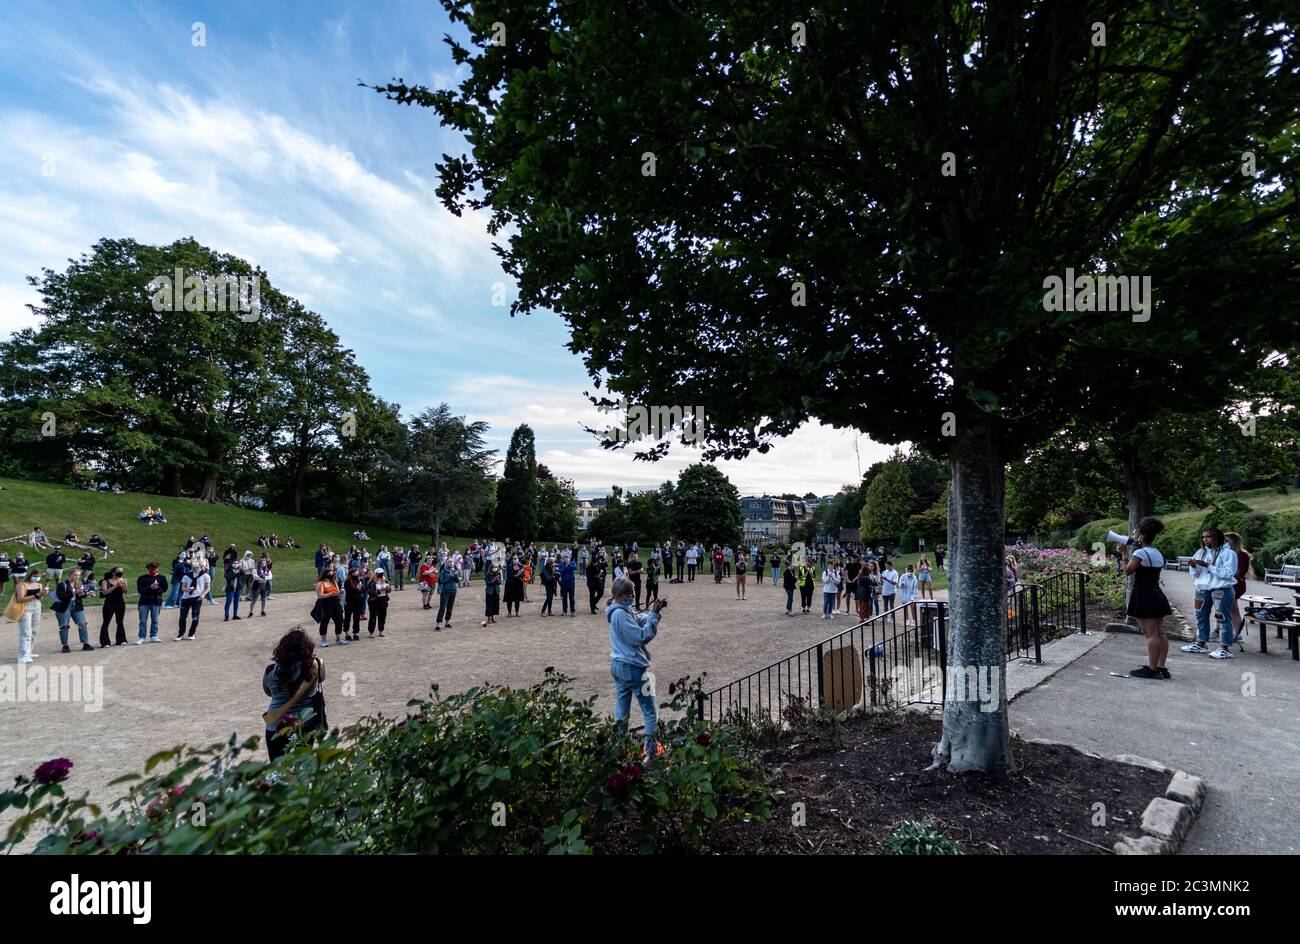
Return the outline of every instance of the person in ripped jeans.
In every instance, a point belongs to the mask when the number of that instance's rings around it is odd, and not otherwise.
[[[1212,658],[1223,660],[1233,658],[1229,648],[1233,640],[1234,631],[1232,618],[1235,595],[1234,586],[1239,563],[1236,553],[1226,541],[1223,532],[1215,526],[1203,530],[1201,537],[1202,545],[1188,564],[1195,573],[1197,641],[1182,647],[1182,651],[1197,654],[1209,653]],[[1210,638],[1211,611],[1217,608],[1222,618],[1220,628],[1220,643],[1217,650],[1211,651]]]

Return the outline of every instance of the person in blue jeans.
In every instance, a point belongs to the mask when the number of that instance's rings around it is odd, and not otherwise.
[[[660,622],[660,613],[667,603],[664,599],[656,600],[649,611],[638,613],[632,607],[636,588],[631,580],[623,576],[614,582],[611,601],[605,611],[610,633],[611,653],[611,674],[614,684],[615,702],[614,721],[625,722],[630,714],[632,696],[637,696],[644,722],[645,761],[652,762],[657,750],[656,736],[657,717],[650,655],[646,645],[656,637]]]
[[[560,592],[562,603],[562,612],[576,618],[576,611],[575,592],[577,567],[571,559],[570,555],[567,551],[562,554],[558,571]]]
[[[158,637],[160,612],[162,607],[163,595],[168,589],[167,579],[160,574],[158,561],[150,561],[146,568],[146,574],[137,577],[138,607],[138,637],[137,644],[143,644],[147,637],[150,642],[156,643],[160,641]]]
[[[1182,647],[1182,651],[1197,654],[1209,653],[1214,659],[1231,659],[1232,655],[1229,648],[1233,641],[1234,628],[1232,619],[1238,558],[1220,529],[1213,527],[1204,530],[1201,535],[1202,545],[1188,564],[1195,573],[1197,641]],[[1211,652],[1210,641],[1211,611],[1217,607],[1222,617],[1219,648]]]
[[[181,552],[173,563],[172,568],[172,578],[171,587],[165,602],[162,608],[174,608],[180,605],[181,593],[181,581],[188,570],[188,566],[185,553]]]
[[[228,562],[224,569],[225,587],[224,614],[223,621],[228,621],[232,619],[232,609],[234,620],[240,620],[239,612],[241,600],[241,588],[240,573],[236,562]]]

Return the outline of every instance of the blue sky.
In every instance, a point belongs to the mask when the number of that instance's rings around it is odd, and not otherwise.
[[[433,87],[454,84],[458,77],[442,37],[452,28],[437,2],[62,2],[4,2],[0,6],[0,245],[0,330],[10,331],[35,321],[24,305],[36,299],[24,277],[45,267],[60,268],[105,235],[163,244],[186,235],[264,267],[276,285],[323,315],[371,374],[373,390],[410,413],[439,402],[492,425],[491,444],[503,453],[514,425],[528,421],[537,432],[539,459],[575,482],[583,495],[603,494],[614,481],[634,489],[672,478],[699,454],[680,446],[654,465],[600,449],[580,425],[606,426],[581,395],[591,386],[561,319],[549,313],[511,319],[507,308],[493,305],[493,291],[515,292],[497,264],[482,218],[447,214],[433,194],[435,160],[464,146],[426,110],[400,107],[357,85],[399,78]],[[719,463],[744,494],[788,491],[830,493],[889,451],[863,437],[811,423],[762,456]]]

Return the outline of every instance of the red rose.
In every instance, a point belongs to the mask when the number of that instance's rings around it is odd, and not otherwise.
[[[43,785],[49,785],[66,780],[74,764],[69,758],[56,758],[45,762],[36,768],[34,775],[37,782]]]
[[[708,747],[711,743],[711,735],[707,732],[702,732],[697,735],[696,742],[703,747]]]
[[[640,779],[643,773],[643,769],[640,764],[634,762],[622,768],[620,775],[628,782],[634,782]]]
[[[627,781],[622,772],[611,775],[607,780],[605,786],[606,791],[616,799],[622,799],[626,793]]]

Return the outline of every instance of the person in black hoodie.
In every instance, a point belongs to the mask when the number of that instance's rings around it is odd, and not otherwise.
[[[783,584],[787,597],[786,615],[792,617],[796,614],[793,613],[793,603],[794,593],[798,585],[797,577],[792,563],[788,558],[782,574],[783,580]]]
[[[638,556],[634,554],[627,562],[627,576],[633,582],[634,588],[635,607],[639,609],[641,605],[642,585],[642,563]]]
[[[62,580],[62,574],[66,561],[66,557],[59,548],[56,548],[48,554],[45,560],[47,572],[51,580],[56,583]]]
[[[367,580],[363,578],[358,568],[353,567],[349,571],[344,586],[344,636],[356,641],[359,637],[361,618],[366,612],[367,597],[368,593]]]
[[[150,642],[159,643],[158,627],[161,608],[168,585],[167,579],[159,573],[159,564],[155,560],[147,563],[146,573],[138,577],[136,584],[139,597],[137,606],[139,623],[137,645],[145,643],[147,635]]]
[[[89,550],[79,560],[78,565],[81,572],[83,581],[90,585],[93,582],[96,559]]]
[[[587,567],[586,576],[589,591],[591,614],[597,614],[597,606],[605,591],[606,568],[604,554],[597,554],[591,561]]]

